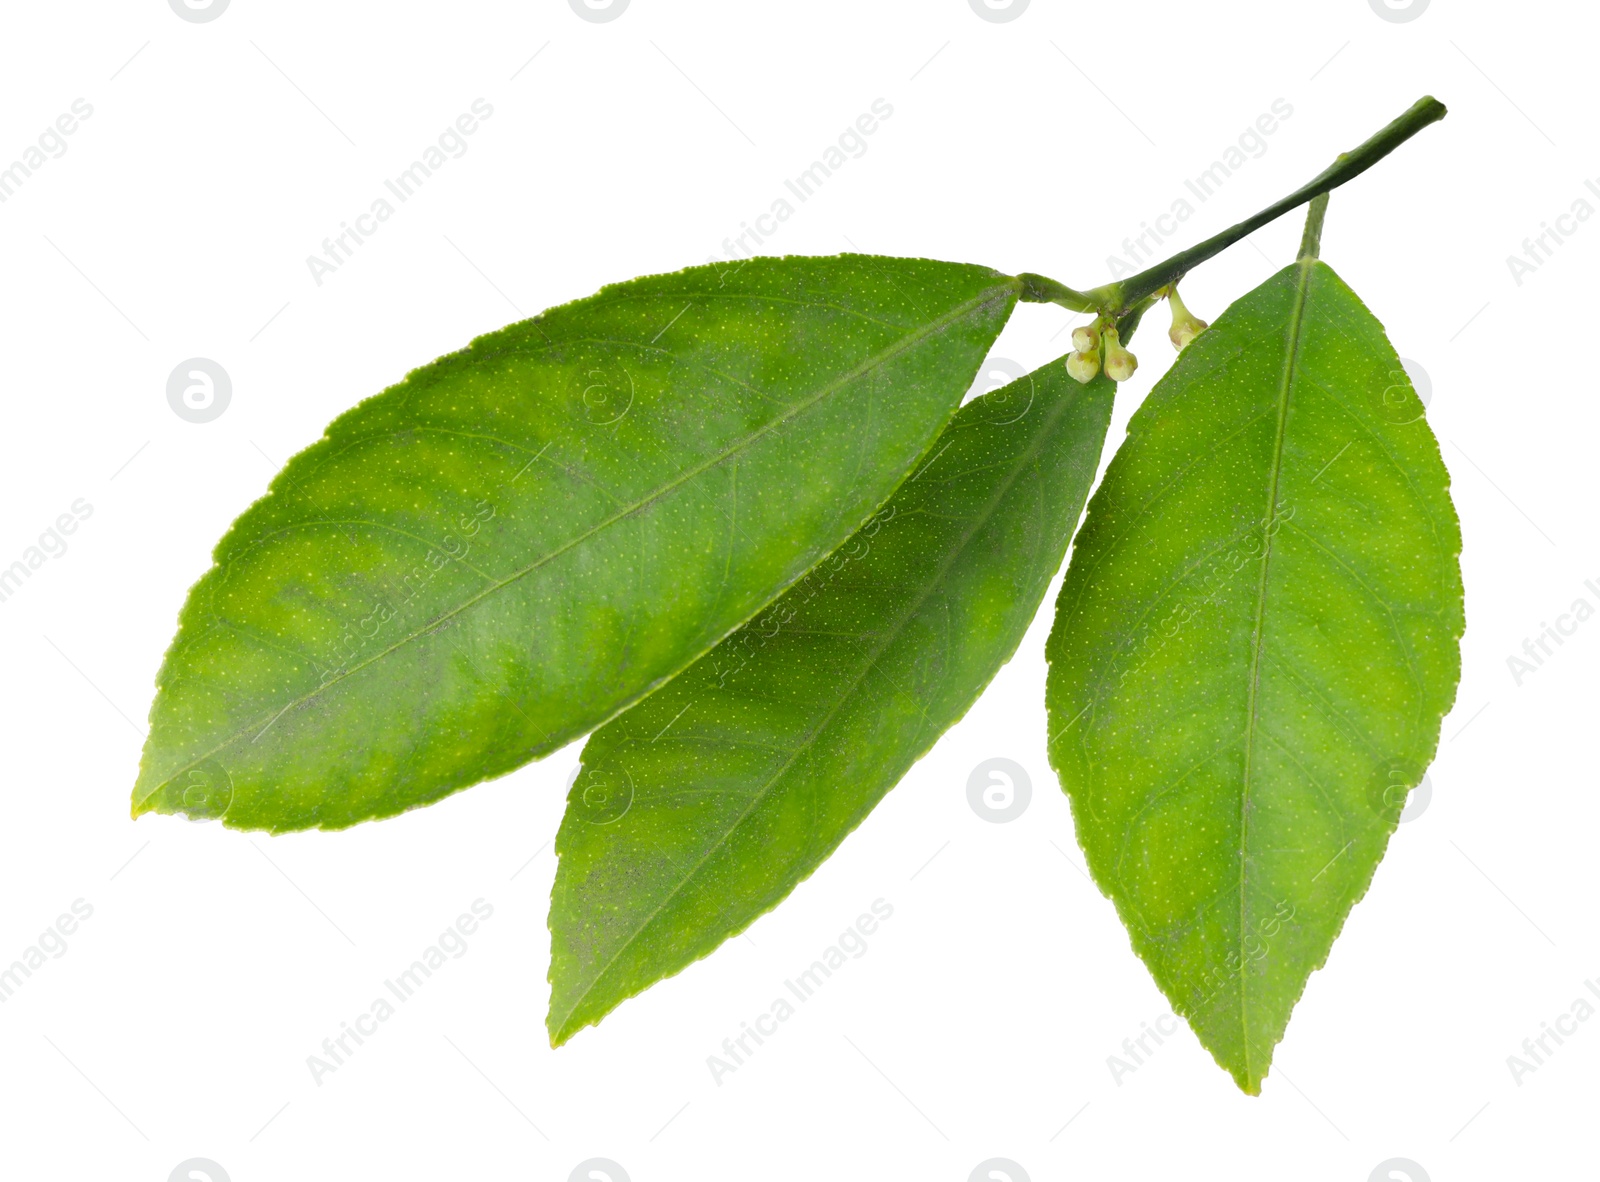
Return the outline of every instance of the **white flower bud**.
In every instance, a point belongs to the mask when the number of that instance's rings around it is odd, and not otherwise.
[[[1207,322],[1192,317],[1181,324],[1174,324],[1169,331],[1169,338],[1177,350],[1181,351],[1209,326]]]
[[[1137,358],[1121,346],[1116,328],[1107,328],[1104,333],[1105,345],[1105,371],[1108,377],[1117,382],[1122,382],[1131,378],[1137,367]]]
[[[1086,384],[1094,378],[1099,371],[1100,365],[1098,353],[1093,351],[1087,352],[1072,351],[1068,356],[1065,364],[1068,375],[1081,384]]]
[[[1172,313],[1172,322],[1168,335],[1174,347],[1180,352],[1209,326],[1206,322],[1194,316],[1186,307],[1173,286],[1169,293],[1169,301]]]
[[[1075,350],[1085,354],[1097,352],[1099,345],[1098,318],[1089,324],[1076,327],[1072,332],[1072,342]]]

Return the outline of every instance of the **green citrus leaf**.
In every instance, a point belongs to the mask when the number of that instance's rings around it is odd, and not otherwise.
[[[486,336],[418,371],[334,421],[322,440],[294,458],[216,547],[213,566],[190,592],[159,678],[132,811],[185,812],[255,829],[337,828],[424,804],[561,748],[686,667],[849,537],[895,490],[949,420],[1015,302],[1020,282],[980,267],[916,260],[844,256],[755,260],[634,280]]]
[[[1060,563],[1097,467],[1115,388],[1103,377],[1079,387],[1058,361],[963,406],[926,461],[866,526],[783,596],[673,681],[590,737],[556,842],[559,866],[552,897],[549,1033],[557,1046],[634,994],[702,957],[778,903],[817,868],[941,734],[959,719],[1018,645]]]
[[[1244,1092],[1257,1093],[1293,1007],[1372,878],[1406,798],[1431,761],[1458,679],[1463,614],[1459,529],[1437,443],[1381,325],[1327,265],[1309,259],[1292,265],[1237,302],[1186,350],[1140,408],[1091,505],[1062,590],[1047,653],[1051,760],[1070,798],[1079,840],[1098,885],[1110,896],[1158,985]]]

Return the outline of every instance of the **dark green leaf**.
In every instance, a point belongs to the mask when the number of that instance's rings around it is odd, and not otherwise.
[[[1375,317],[1324,263],[1295,263],[1236,303],[1183,354],[1141,407],[1092,504],[1065,580],[1048,649],[1051,758],[1071,799],[1079,839],[1097,883],[1110,895],[1159,986],[1241,1088],[1255,1094],[1309,974],[1323,964],[1347,914],[1369,885],[1406,797],[1431,760],[1458,680],[1463,613],[1458,530],[1444,466],[1421,405]]]
[[[557,1045],[625,1000],[706,954],[777,904],[824,860],[944,731],[958,720],[1016,648],[1060,562],[1095,472],[1110,415],[1114,387],[1103,376],[1080,388],[1057,362],[964,406],[922,466],[864,528],[781,598],[672,682],[597,732],[587,744],[556,844],[560,862],[552,900],[551,1039]]]
[[[757,260],[635,280],[497,332],[427,366],[336,420],[321,441],[294,458],[216,547],[215,565],[191,591],[159,680],[132,810],[216,816],[241,829],[337,828],[423,804],[560,748],[684,668],[844,541],[888,498],[950,418],[1014,303],[1019,282],[979,267],[915,260],[846,256]]]

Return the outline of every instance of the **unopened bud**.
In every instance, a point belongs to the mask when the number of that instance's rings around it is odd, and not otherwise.
[[[1169,331],[1169,338],[1177,350],[1181,351],[1209,326],[1206,322],[1193,317],[1181,324],[1175,324]]]
[[[1075,350],[1081,353],[1090,353],[1097,352],[1099,345],[1098,319],[1088,324],[1075,327],[1072,332],[1072,342]]]
[[[1100,365],[1098,353],[1093,351],[1087,352],[1073,351],[1068,356],[1065,364],[1068,375],[1081,384],[1086,384],[1094,378],[1099,371]]]
[[[1176,349],[1180,351],[1184,348],[1209,326],[1206,322],[1194,316],[1183,303],[1174,286],[1169,293],[1169,301],[1172,313],[1172,322],[1169,332],[1169,338]]]
[[[1131,378],[1137,367],[1137,358],[1121,346],[1116,328],[1107,328],[1104,333],[1105,345],[1105,371],[1107,376],[1116,382],[1122,382]]]

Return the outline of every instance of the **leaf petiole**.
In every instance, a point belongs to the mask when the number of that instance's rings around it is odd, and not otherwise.
[[[1321,233],[1329,199],[1328,194],[1324,193],[1314,198],[1310,204],[1297,261],[1315,260],[1319,257]]]

